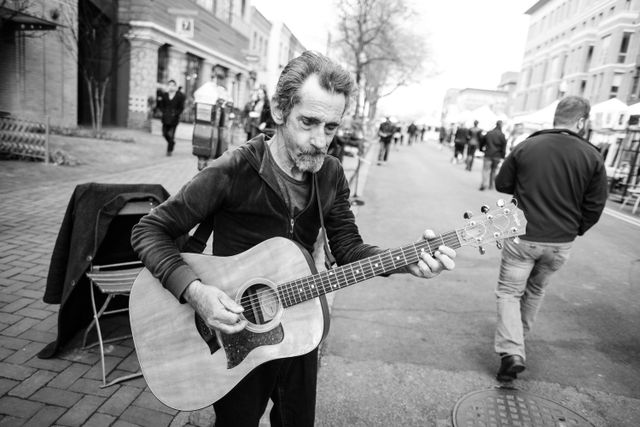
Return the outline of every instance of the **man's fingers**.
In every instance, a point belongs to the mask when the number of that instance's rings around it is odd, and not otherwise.
[[[241,313],[245,310],[241,305],[237,303],[232,299],[225,293],[221,292],[218,299],[222,306],[227,310],[237,314]]]

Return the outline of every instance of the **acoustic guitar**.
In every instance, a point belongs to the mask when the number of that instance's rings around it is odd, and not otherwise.
[[[164,404],[174,409],[189,411],[205,407],[220,399],[257,366],[270,360],[306,354],[318,346],[328,328],[328,316],[320,301],[320,296],[417,262],[420,254],[426,251],[431,254],[442,244],[455,249],[467,245],[479,247],[494,241],[501,247],[501,240],[525,234],[526,219],[515,205],[499,201],[497,209],[491,210],[485,205],[481,216],[465,215],[467,221],[464,227],[443,234],[435,238],[384,251],[380,254],[317,273],[311,256],[294,241],[278,237],[267,240],[238,255],[226,257],[187,253],[181,255],[205,284],[214,284],[245,308],[242,315],[249,321],[245,330],[235,334],[226,334],[209,329],[188,304],[182,304],[144,268],[135,281],[130,296],[130,317],[133,340],[142,372],[152,393]]]

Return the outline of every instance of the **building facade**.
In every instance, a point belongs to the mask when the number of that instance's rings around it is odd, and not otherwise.
[[[129,28],[126,36],[129,42],[128,61],[120,70],[116,100],[122,113],[117,119],[117,124],[133,127],[144,127],[147,121],[150,104],[159,90],[163,90],[168,80],[174,79],[187,97],[183,120],[190,120],[192,114],[193,92],[200,86],[210,80],[225,88],[236,106],[243,105],[248,98],[251,87],[250,68],[245,60],[249,50],[251,8],[247,1],[219,0],[119,0],[118,20]]]
[[[286,24],[280,21],[274,21],[271,32],[269,45],[267,75],[267,89],[270,96],[273,94],[279,77],[286,64],[293,58],[298,56],[306,50],[303,44],[299,41]]]
[[[271,31],[273,26],[271,22],[256,8],[252,6],[251,13],[251,36],[249,50],[249,62],[251,66],[250,74],[255,88],[262,86],[267,88],[268,82],[268,56]]]
[[[526,113],[540,109],[565,95],[578,95],[589,99],[592,105],[615,97],[628,104],[639,102],[639,92],[640,65],[638,58],[640,51],[640,0],[539,0],[525,12],[531,17],[523,61],[513,107],[513,114]]]
[[[0,67],[0,110],[1,114],[42,122],[48,119],[53,126],[62,127],[75,127],[77,122],[77,98],[78,78],[76,57],[78,48],[72,44],[64,43],[77,28],[77,20],[69,19],[64,26],[60,24],[63,12],[72,17],[76,15],[75,3],[71,3],[64,11],[58,1],[32,0],[21,7],[12,2],[0,3],[0,56],[2,60]]]

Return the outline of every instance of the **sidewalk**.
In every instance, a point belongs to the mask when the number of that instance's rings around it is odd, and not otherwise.
[[[149,391],[144,380],[140,378],[104,389],[100,389],[101,377],[99,354],[95,348],[89,350],[71,349],[55,359],[40,360],[35,355],[56,336],[58,306],[45,304],[42,300],[51,254],[68,201],[76,185],[86,182],[121,183],[160,183],[173,194],[197,172],[196,159],[191,153],[189,128],[181,124],[173,157],[165,157],[166,144],[161,136],[132,130],[108,129],[113,134],[135,138],[135,142],[119,142],[55,136],[51,144],[68,149],[70,153],[78,157],[79,166],[59,166],[23,161],[0,161],[0,194],[3,200],[0,209],[0,333],[0,425],[123,426],[208,426],[214,416],[210,408],[193,412],[179,412],[163,406]],[[108,369],[133,372],[138,370],[131,340],[106,347]],[[354,157],[345,157],[345,170],[348,177],[353,177],[357,162]]]

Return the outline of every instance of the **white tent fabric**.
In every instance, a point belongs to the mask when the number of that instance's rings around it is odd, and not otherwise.
[[[609,100],[593,105],[590,113],[592,127],[594,130],[605,129],[624,129],[626,121],[625,118],[628,114],[629,107],[623,102],[616,98],[611,98]]]
[[[632,105],[628,107],[627,111],[626,111],[628,116],[635,115],[640,115],[640,101],[639,103],[633,104]]]
[[[519,123],[540,128],[540,129],[551,128],[553,124],[553,120],[557,106],[559,101],[555,99],[552,103],[541,109],[525,115],[513,117],[512,122],[515,124]]]

